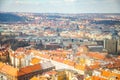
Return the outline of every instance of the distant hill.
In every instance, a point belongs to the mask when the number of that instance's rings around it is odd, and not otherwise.
[[[9,13],[0,13],[0,22],[9,22],[7,23],[12,22],[23,22],[27,19],[24,17],[22,17],[15,14]]]
[[[113,20],[115,21],[111,20],[102,20],[100,21],[91,21],[91,23],[98,24],[111,25],[120,25],[120,21],[118,20]]]

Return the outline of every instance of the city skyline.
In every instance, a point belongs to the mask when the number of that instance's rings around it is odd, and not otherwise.
[[[119,10],[120,4],[119,6],[120,2],[119,0],[90,0],[92,1],[88,0],[84,1],[86,0],[0,0],[0,11],[3,12],[26,12],[41,13],[120,13],[120,8]]]
[[[119,7],[118,3],[113,2],[115,1],[120,1],[116,0],[93,0],[85,2],[82,0],[56,0],[58,1],[52,0],[0,0],[0,80],[81,80],[120,80],[120,15],[118,7]],[[82,10],[83,8],[83,12],[80,10],[80,6]]]

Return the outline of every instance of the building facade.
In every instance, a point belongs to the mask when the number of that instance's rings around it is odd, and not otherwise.
[[[38,76],[42,74],[51,70],[55,69],[55,67],[52,63],[48,61],[48,62],[39,63],[37,64],[28,66],[21,68],[17,69],[19,68],[15,68],[9,65],[5,64],[1,62],[0,63],[0,80],[29,80],[34,76]],[[46,65],[48,66],[45,66]]]
[[[108,52],[109,53],[115,55],[116,55],[120,54],[120,40],[114,39],[108,39],[104,40],[104,47]]]

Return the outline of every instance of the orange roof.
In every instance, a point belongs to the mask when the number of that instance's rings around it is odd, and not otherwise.
[[[41,70],[42,68],[40,64],[36,64],[32,66],[31,69],[33,71]]]
[[[107,80],[107,79],[100,77],[96,76],[92,76],[92,79],[90,80]]]
[[[120,56],[118,56],[118,59],[120,59]]]
[[[0,50],[0,56],[4,55],[3,54]]]
[[[113,73],[115,72],[111,73],[111,76],[119,77],[117,78],[120,80],[120,73]]]
[[[2,67],[0,68],[0,72],[13,76],[17,76],[17,73],[18,69],[16,68],[12,68],[14,67],[1,63],[0,64]]]
[[[64,59],[58,57],[54,57],[53,55],[53,60],[60,62],[63,62]]]
[[[64,60],[63,63],[68,64],[66,65],[74,66],[75,64],[76,63],[70,60]]]
[[[38,78],[34,76],[35,77],[33,77],[29,80],[40,80]]]
[[[100,65],[100,62],[96,61],[94,61],[93,64],[96,65]]]
[[[105,55],[99,53],[93,52],[89,52],[89,54],[86,54],[89,56],[96,59],[104,59],[105,57]]]
[[[48,54],[44,54],[43,57],[49,59],[50,57]]]
[[[0,64],[0,70],[4,65],[1,61]]]
[[[79,56],[83,53],[80,52],[77,52],[76,55]]]
[[[45,74],[52,75],[54,75],[58,73],[55,71],[48,71],[50,72],[46,72]]]
[[[93,69],[91,70],[95,69],[100,68],[100,62],[96,61],[92,63],[94,64],[86,67],[89,69]]]
[[[110,76],[112,72],[107,70],[108,71],[102,70],[101,73],[102,71],[102,76],[109,77],[110,77]]]
[[[92,77],[88,77],[86,78],[84,79],[86,80],[92,80]]]
[[[76,69],[81,70],[85,70],[86,68],[86,66],[84,65],[76,64],[75,67]]]
[[[36,71],[42,69],[41,65],[39,64],[34,64],[36,65],[29,66],[22,68],[19,70],[18,75],[19,76],[30,73],[34,71]]]
[[[40,61],[40,59],[36,58],[32,58],[31,63],[34,64],[38,64]]]
[[[39,56],[45,58],[49,59],[51,57],[47,54],[38,54]]]
[[[98,65],[91,65],[90,64],[89,69],[96,69],[101,67]]]

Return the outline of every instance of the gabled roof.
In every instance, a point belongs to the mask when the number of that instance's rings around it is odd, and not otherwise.
[[[12,66],[7,65],[3,63],[0,63],[0,72],[6,74],[13,76],[17,76],[17,73],[18,69],[17,68],[13,68]]]
[[[19,76],[30,73],[35,71],[43,69],[41,68],[41,64],[34,64],[36,65],[29,66],[22,68],[21,67],[18,73],[18,77]]]
[[[37,64],[29,66],[22,68],[18,69],[11,66],[3,63],[1,61],[0,63],[0,72],[8,75],[15,76],[21,76],[26,74],[31,73],[35,71],[40,70],[42,69],[41,64]]]

